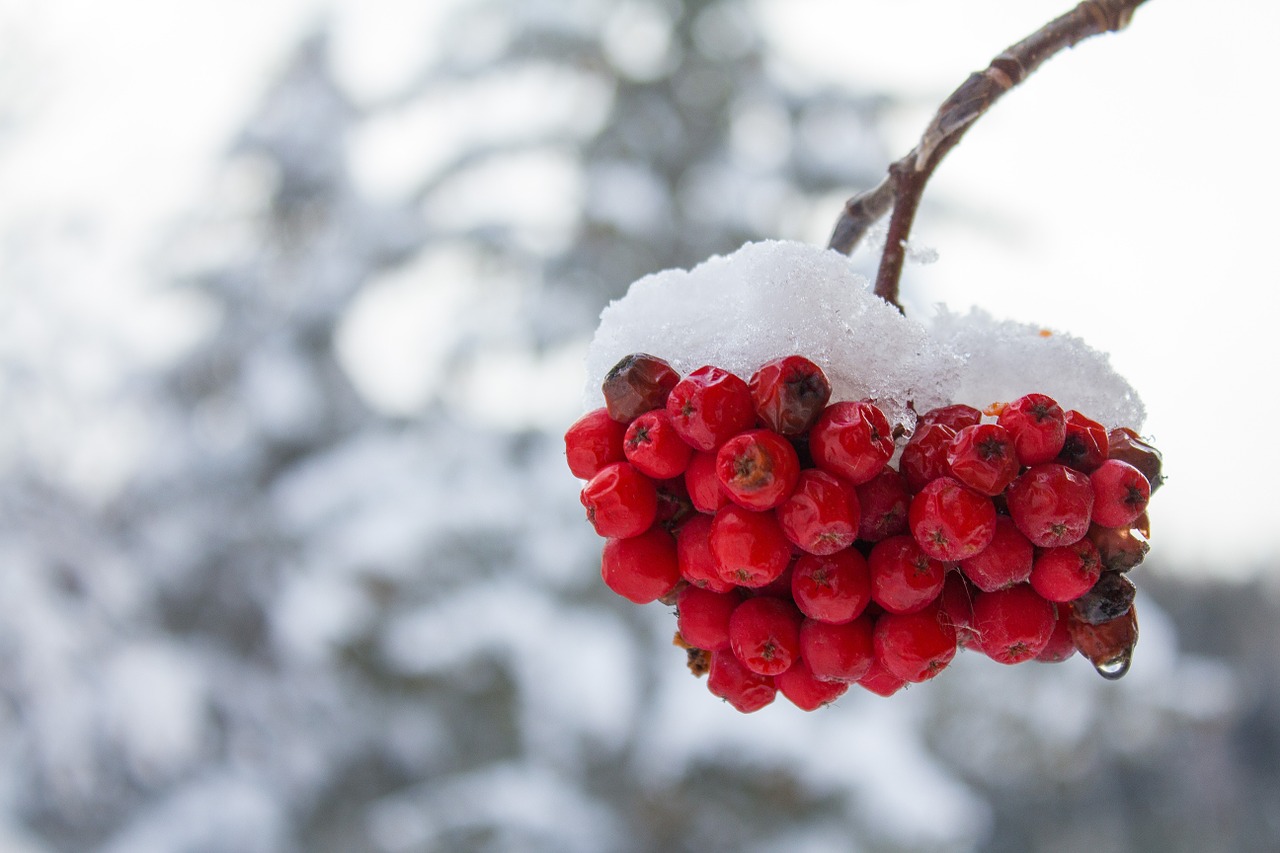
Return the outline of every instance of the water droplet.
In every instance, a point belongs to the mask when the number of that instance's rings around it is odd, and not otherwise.
[[[1130,670],[1132,659],[1132,650],[1129,649],[1117,656],[1103,662],[1095,663],[1095,670],[1104,678],[1111,680],[1116,680],[1124,676]]]

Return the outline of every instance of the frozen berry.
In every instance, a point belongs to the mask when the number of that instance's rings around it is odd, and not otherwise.
[[[810,432],[810,450],[817,466],[856,485],[869,481],[883,469],[893,454],[895,447],[889,424],[883,412],[872,403],[865,401],[844,401],[828,406]]]
[[[684,473],[685,484],[693,506],[701,513],[713,514],[730,500],[724,491],[716,472],[717,453],[713,452],[695,451],[692,455]]]
[[[1073,410],[1065,412],[1065,436],[1063,448],[1058,454],[1057,461],[1079,471],[1090,473],[1108,458],[1109,446],[1106,429],[1099,423]]]
[[[603,466],[624,460],[623,441],[626,427],[611,418],[603,407],[585,414],[569,427],[564,436],[567,463],[573,475],[579,479],[590,480]]]
[[[1044,549],[1036,558],[1030,577],[1030,583],[1037,593],[1051,602],[1069,602],[1089,591],[1097,581],[1101,573],[1101,566],[1096,547],[1087,537],[1069,545]]]
[[[939,607],[934,606],[909,614],[884,613],[876,621],[873,638],[876,658],[889,672],[908,682],[920,682],[934,677],[951,662],[957,650],[957,637],[955,629],[942,614]]]
[[[758,418],[767,428],[785,436],[797,436],[809,430],[821,414],[831,396],[831,386],[821,369],[810,360],[797,354],[767,362],[750,378],[749,387]]]
[[[710,546],[718,565],[720,578],[745,587],[761,587],[780,577],[791,561],[791,547],[773,513],[759,512],[744,509],[734,504],[728,504],[717,513],[713,521],[710,534]]]
[[[1019,473],[1020,467],[1011,436],[1007,430],[997,424],[979,424],[965,427],[956,433],[948,449],[946,459],[951,476],[982,494],[992,496],[1000,494]]]
[[[682,578],[691,585],[715,592],[727,592],[735,588],[735,584],[721,578],[716,560],[710,546],[711,517],[697,513],[678,528],[676,536],[678,562]]]
[[[952,404],[930,410],[921,415],[917,422],[917,432],[923,427],[930,424],[942,424],[957,432],[966,427],[981,423],[982,414],[979,410],[971,406],[963,404]]]
[[[719,593],[687,584],[680,591],[677,598],[677,628],[683,640],[694,647],[712,651],[729,648],[729,619],[741,600],[738,592]]]
[[[917,492],[930,482],[949,474],[947,456],[957,431],[945,424],[933,423],[917,427],[916,431],[904,447],[898,467],[912,492]]]
[[[1145,511],[1150,495],[1150,484],[1144,475],[1132,465],[1117,459],[1108,459],[1089,475],[1094,497],[1091,519],[1098,524],[1108,527],[1128,527]]]
[[[750,713],[759,710],[774,701],[777,692],[773,677],[760,675],[746,668],[730,650],[723,650],[712,653],[707,684],[709,691],[714,695],[724,700],[741,713]]]
[[[1105,572],[1088,592],[1073,601],[1071,605],[1075,615],[1079,620],[1091,624],[1102,624],[1127,613],[1134,601],[1136,589],[1133,583],[1124,575],[1113,572]]]
[[[974,616],[973,627],[983,651],[995,661],[1006,664],[1014,664],[1034,658],[1042,652],[1052,635],[1057,615],[1053,604],[1042,597],[1028,584],[1024,583],[993,592],[979,594],[974,601]]]
[[[748,430],[723,442],[717,453],[716,472],[721,486],[732,501],[745,508],[760,511],[774,509],[786,500],[794,489],[800,474],[799,461],[794,449],[788,441],[777,433],[764,429]]]
[[[580,498],[589,519],[599,536],[611,538],[624,538],[636,536],[648,530],[656,518],[658,499],[654,482],[625,461],[604,466],[582,489]]]
[[[816,468],[800,472],[794,490],[777,509],[777,517],[787,538],[797,547],[811,554],[831,554],[853,545],[858,533],[861,513],[856,494],[835,477]]]
[[[860,509],[860,522],[856,538],[869,542],[876,542],[907,531],[907,514],[910,501],[905,478],[895,469],[886,467],[872,479],[854,488]]]
[[[1147,478],[1152,492],[1156,491],[1163,481],[1162,468],[1162,455],[1157,449],[1130,429],[1122,427],[1111,430],[1108,435],[1109,449],[1108,457],[1126,462],[1137,468]]]
[[[1005,494],[1009,514],[1020,531],[1037,547],[1055,547],[1076,542],[1088,531],[1094,500],[1094,492],[1088,476],[1056,463],[1034,465],[1013,481]]]
[[[801,710],[812,711],[832,703],[846,692],[849,686],[847,682],[817,679],[803,658],[801,658],[785,671],[775,676],[775,683],[779,691]]]
[[[899,535],[883,540],[874,546],[867,561],[870,572],[872,599],[889,613],[910,613],[923,609],[940,596],[945,578],[945,568],[942,563],[927,556],[910,535]]]
[[[1034,393],[1023,396],[1005,406],[999,414],[998,424],[1008,430],[1012,436],[1018,457],[1023,465],[1031,466],[1054,460],[1062,449],[1066,436],[1065,413],[1055,400],[1045,395]]]
[[[819,679],[846,681],[856,681],[865,675],[874,660],[873,632],[874,622],[870,617],[864,615],[850,622],[837,624],[810,619],[805,619],[800,628],[801,658],[806,661],[812,673]]]
[[[675,589],[681,578],[674,539],[662,528],[654,528],[641,535],[623,539],[612,538],[606,541],[602,554],[602,579],[611,590],[637,604],[643,604],[664,598]]]
[[[665,409],[655,409],[637,416],[626,429],[623,447],[626,459],[644,474],[658,480],[670,479],[681,475],[686,469],[692,450],[677,434]]]
[[[751,427],[755,420],[754,408],[746,382],[732,373],[713,366],[704,366],[695,370],[675,384],[666,400],[666,406],[676,430],[686,443],[698,450],[707,451],[713,450],[732,436]]]
[[[792,573],[790,593],[799,609],[809,618],[830,623],[844,623],[854,620],[865,610],[872,597],[871,578],[866,558],[854,549],[845,549],[829,555],[803,555],[795,562]]]
[[[1111,620],[1094,625],[1079,619],[1072,610],[1067,613],[1072,638],[1079,652],[1089,660],[1100,674],[1109,679],[1118,679],[1128,672],[1132,661],[1132,654],[1138,638],[1138,626],[1135,606],[1131,605],[1126,613]]]
[[[1115,572],[1127,572],[1142,562],[1150,548],[1148,539],[1139,528],[1111,528],[1093,524],[1086,535],[1097,548],[1104,571]]]
[[[943,477],[929,483],[913,499],[908,512],[909,527],[913,536],[927,556],[944,561],[959,561],[973,556],[985,549],[994,536],[996,525],[996,509],[990,498],[979,494],[951,478]]]
[[[980,590],[989,592],[1028,580],[1032,569],[1034,557],[1034,547],[1007,516],[997,516],[995,532],[989,545],[975,556],[959,561],[959,568],[970,581]]]
[[[679,380],[679,375],[665,360],[645,353],[635,353],[622,358],[606,375],[602,388],[605,400],[605,407],[610,417],[621,423],[628,423],[640,414],[664,406],[669,393]]]
[[[747,668],[761,675],[776,675],[786,670],[799,655],[799,630],[803,617],[791,602],[775,597],[761,596],[744,600],[734,609],[729,622],[729,640],[733,652]]]

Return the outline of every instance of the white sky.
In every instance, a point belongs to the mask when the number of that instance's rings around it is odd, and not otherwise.
[[[1256,0],[1207,5],[1186,0],[1150,0],[1127,32],[1095,39],[1055,59],[986,116],[941,167],[925,199],[971,211],[970,219],[941,218],[935,206],[923,209],[914,238],[940,252],[937,264],[908,268],[903,297],[920,311],[941,300],[954,309],[977,303],[996,314],[1061,328],[1112,354],[1115,365],[1142,391],[1150,413],[1146,428],[1165,452],[1169,481],[1153,504],[1156,549],[1171,562],[1193,570],[1248,571],[1280,550],[1269,483],[1280,475],[1280,454],[1274,442],[1242,435],[1280,420],[1272,382],[1271,325],[1276,303],[1273,204],[1280,185],[1275,159],[1268,156],[1280,59],[1270,36],[1280,30],[1280,5]],[[0,0],[0,235],[13,235],[34,217],[66,217],[73,211],[105,226],[95,244],[101,271],[91,283],[68,283],[68,291],[97,322],[133,322],[150,274],[145,262],[164,223],[193,202],[225,141],[235,132],[299,32],[328,4],[352,18],[354,38],[339,47],[348,73],[375,88],[388,71],[388,51],[361,47],[383,45],[396,29],[358,28],[360,20],[396,20],[353,11],[438,8],[395,0],[325,4],[315,0],[59,2]],[[815,78],[852,80],[917,96],[922,107],[893,116],[889,130],[896,153],[910,148],[936,102],[1003,48],[1072,5],[1065,0],[765,0],[759,4],[778,43]],[[813,241],[823,241],[837,209],[815,214]],[[14,306],[0,281],[0,333]],[[5,133],[9,120],[24,130],[18,137]]]

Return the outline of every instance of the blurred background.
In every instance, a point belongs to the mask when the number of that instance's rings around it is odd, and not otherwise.
[[[1153,503],[1154,551],[1137,571],[1143,634],[1132,673],[1106,683],[1083,661],[1007,668],[965,654],[940,678],[886,700],[859,692],[808,716],[783,702],[744,718],[687,673],[668,609],[617,600],[598,581],[599,543],[583,520],[560,436],[581,411],[582,359],[600,310],[639,276],[775,236],[824,244],[842,202],[912,146],[937,104],[973,69],[1071,5],[1047,0],[857,0],[342,0],[0,1],[0,850],[229,853],[280,851],[1275,851],[1280,842],[1280,681],[1275,516],[1276,445],[1263,434],[1237,446],[1225,440],[1273,423],[1276,163],[1266,157],[1277,7],[1244,1],[1219,8],[1175,0],[1146,3],[1127,33],[1095,39],[1057,58],[985,117],[936,174],[913,238],[937,262],[909,267],[902,284],[909,313],[927,316],[938,302],[1057,327],[1090,340],[1143,392],[1169,479]],[[854,258],[870,274],[876,253],[865,247]]]

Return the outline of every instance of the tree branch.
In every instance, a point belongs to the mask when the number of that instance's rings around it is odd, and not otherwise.
[[[888,231],[877,275],[875,293],[901,310],[897,295],[905,256],[905,247],[925,185],[945,155],[959,142],[968,128],[1004,94],[1022,82],[1051,56],[1096,34],[1121,30],[1129,23],[1135,9],[1147,0],[1086,0],[1071,11],[1054,20],[994,58],[984,71],[972,74],[940,107],[915,148],[890,166],[886,178],[878,187],[849,199],[834,229],[828,246],[848,255],[872,224],[892,209]]]

